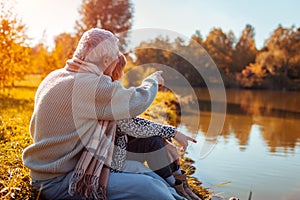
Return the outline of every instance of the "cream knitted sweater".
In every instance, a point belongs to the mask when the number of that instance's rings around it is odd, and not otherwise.
[[[143,80],[142,84],[138,87],[124,88],[119,81],[112,82],[110,77],[103,75],[99,76],[89,73],[78,73],[70,72],[64,69],[60,69],[53,72],[46,77],[40,85],[36,93],[34,109],[30,125],[30,133],[35,143],[26,148],[23,153],[23,159],[24,163],[31,171],[31,177],[36,180],[44,180],[63,175],[73,170],[77,163],[84,147],[95,130],[97,124],[99,119],[108,120],[114,120],[125,119],[139,115],[147,109],[154,99],[158,89],[158,84],[156,78],[149,77]]]

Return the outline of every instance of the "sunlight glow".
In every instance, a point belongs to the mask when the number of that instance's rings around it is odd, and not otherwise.
[[[268,0],[264,1],[254,0],[250,2],[242,2],[237,0],[225,1],[216,0],[210,1],[203,1],[191,0],[187,1],[175,0],[163,0],[165,1],[155,0],[150,1],[142,0],[132,0],[134,7],[134,18],[133,29],[146,28],[163,28],[178,32],[189,37],[199,29],[204,38],[214,28],[221,28],[225,32],[232,30],[237,38],[239,37],[246,24],[251,24],[255,29],[255,34],[256,43],[259,48],[263,46],[264,41],[269,37],[271,33],[279,24],[290,27],[291,25],[299,26],[300,18],[300,14],[297,10],[300,6],[300,2],[296,0],[279,1],[275,1]],[[43,38],[49,43],[53,42],[53,37],[63,32],[73,32],[75,23],[79,16],[78,9],[82,0],[15,0],[17,3],[17,9],[24,22],[28,27],[28,35],[36,41]],[[42,35],[45,31],[45,36]]]

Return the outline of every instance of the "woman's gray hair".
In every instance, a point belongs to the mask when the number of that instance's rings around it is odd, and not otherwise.
[[[113,60],[109,61],[111,62],[116,59],[117,59],[119,50],[118,47],[118,39],[114,34],[109,31],[102,29],[96,28],[92,28],[84,33],[81,38],[74,53],[73,57],[79,58],[81,60],[88,62],[90,62],[98,66],[102,64],[101,62],[101,58],[106,55],[107,56]]]

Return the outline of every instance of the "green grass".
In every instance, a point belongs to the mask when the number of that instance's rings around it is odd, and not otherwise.
[[[16,88],[11,88],[0,93],[0,143],[1,147],[0,154],[0,160],[1,164],[0,173],[0,199],[36,199],[33,191],[29,183],[30,179],[29,171],[22,163],[22,153],[23,149],[32,143],[28,128],[31,116],[33,111],[35,88],[37,84],[24,87],[26,83],[22,82],[23,83]],[[176,98],[171,92],[160,92],[151,107],[145,112],[144,117],[158,121],[174,125],[178,122],[178,108]],[[209,199],[209,192],[204,188],[199,180],[191,175],[195,172],[195,168],[191,159],[182,157],[181,163],[189,176],[189,182],[191,186],[198,195],[206,199]]]

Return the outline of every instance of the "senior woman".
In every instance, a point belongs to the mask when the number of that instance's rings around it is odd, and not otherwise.
[[[41,83],[36,93],[34,111],[31,119],[30,130],[34,143],[26,148],[23,153],[23,162],[30,170],[33,186],[40,191],[42,197],[48,199],[151,199],[177,199],[181,198],[162,180],[148,173],[140,174],[124,172],[116,173],[110,172],[110,167],[115,139],[116,126],[126,123],[129,127],[131,122],[136,124],[136,120],[130,120],[145,111],[154,99],[158,89],[158,85],[163,85],[163,79],[160,72],[156,72],[146,78],[139,87],[124,88],[119,81],[112,81],[111,77],[105,75],[111,73],[117,64],[119,54],[118,41],[115,35],[108,31],[94,28],[84,33],[79,42],[72,59],[67,61],[66,67],[52,72]],[[175,137],[186,147],[187,141],[192,139],[172,129],[168,137]],[[109,188],[109,192],[105,191]]]

